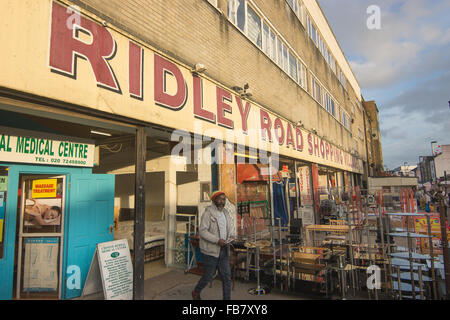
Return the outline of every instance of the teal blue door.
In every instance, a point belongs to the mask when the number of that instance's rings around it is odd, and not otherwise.
[[[3,197],[3,207],[1,211],[0,219],[3,225],[3,238],[0,244],[2,251],[0,255],[0,300],[7,300],[12,299],[13,295],[14,268],[15,256],[16,234],[16,226],[18,210],[18,205],[19,176],[22,174],[44,174],[67,175],[66,184],[71,176],[81,176],[92,177],[92,168],[73,168],[51,167],[28,165],[23,165],[3,163],[0,167],[3,169],[8,168],[8,175],[2,171],[0,177],[8,176],[8,180],[6,185],[3,184],[1,188]],[[114,177],[108,177],[110,188],[114,191]],[[61,280],[65,280],[64,266]],[[67,228],[65,228],[65,238],[68,238]],[[66,196],[66,207],[70,202]],[[65,264],[66,258],[64,255],[63,264]],[[113,198],[110,203],[113,207]],[[62,289],[65,287],[63,282]]]
[[[0,177],[7,177],[7,185],[3,185],[1,193],[2,193],[2,201],[0,208],[1,232],[2,234],[0,246],[0,300],[7,300],[12,299],[13,285],[14,265],[15,239],[16,221],[17,203],[18,199],[17,195],[18,185],[18,173],[14,168],[2,165],[1,168],[2,173]],[[6,174],[5,172],[6,168],[8,169]]]
[[[95,250],[97,244],[113,240],[114,202],[114,188],[115,184],[114,175],[80,174],[72,174],[69,178],[69,188],[68,193],[69,199],[68,212],[65,224],[66,228],[65,242],[64,247],[66,262],[63,268],[63,273],[62,298],[69,299],[81,296],[83,288]],[[72,281],[77,276],[80,276],[80,281]]]

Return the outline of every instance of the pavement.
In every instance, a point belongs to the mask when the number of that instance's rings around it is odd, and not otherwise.
[[[186,273],[181,269],[169,267],[164,267],[163,260],[145,264],[144,300],[192,300],[191,292],[200,278],[200,275],[190,273]],[[231,295],[231,300],[262,300],[260,301],[274,300],[342,300],[341,296],[335,295],[328,299],[323,295],[310,293],[306,290],[303,292],[283,292],[278,288],[274,288],[268,293],[261,295],[255,295],[248,292],[257,287],[256,281],[245,281],[242,279],[235,279],[234,286]],[[222,300],[222,283],[220,279],[216,279],[201,292],[201,300]],[[76,300],[104,300],[103,293],[87,296]],[[367,300],[367,293],[362,293],[356,296],[349,296],[345,298],[348,300]]]

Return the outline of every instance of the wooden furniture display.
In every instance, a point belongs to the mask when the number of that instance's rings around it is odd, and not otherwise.
[[[293,291],[296,289],[296,282],[300,281],[300,282],[304,281],[312,284],[317,288],[319,292],[323,293],[327,296],[329,295],[328,284],[329,272],[328,259],[331,257],[329,249],[321,247],[301,246],[290,246],[288,255],[289,259],[287,272],[288,282],[292,284]]]

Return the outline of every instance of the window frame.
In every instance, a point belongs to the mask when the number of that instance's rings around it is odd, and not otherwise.
[[[270,59],[323,107],[339,122],[343,124],[341,120],[341,109],[336,99],[330,94],[328,90],[310,70],[300,57],[283,38],[270,22],[251,0],[228,0],[228,2],[235,1],[239,6],[235,8],[235,12],[230,8],[228,9],[229,19],[240,31]],[[309,36],[319,50],[331,69],[336,74],[337,64],[327,45],[313,21],[309,15],[301,0],[287,1],[290,7],[305,26]],[[249,29],[251,16],[258,20],[258,37],[254,39],[250,36]],[[347,112],[345,129],[350,130],[350,117]],[[242,30],[239,26],[239,12],[244,18]],[[312,79],[309,85],[308,78]],[[296,64],[295,70],[291,68]],[[239,7],[243,4],[243,8]]]

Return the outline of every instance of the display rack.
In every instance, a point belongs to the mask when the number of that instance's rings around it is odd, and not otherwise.
[[[422,217],[422,214],[407,212],[388,212],[386,215],[386,230],[385,234],[390,243],[391,236],[395,241],[407,241],[407,247],[399,246],[392,246],[397,250],[393,252],[389,252],[389,257],[391,269],[389,273],[390,287],[392,289],[394,298],[401,299],[431,299],[431,289],[427,290],[430,284],[433,289],[433,297],[436,298],[436,284],[433,254],[424,254],[416,252],[412,245],[412,240],[420,238],[432,239],[431,229],[429,216],[427,220],[429,233],[427,235],[413,232],[411,231],[410,222],[410,217]],[[406,217],[406,228],[397,228],[391,231],[390,224],[390,217],[397,216]],[[429,260],[431,269],[427,264]],[[391,270],[395,268],[395,273]]]
[[[290,287],[295,290],[297,281],[309,282],[318,286],[319,292],[324,293],[328,297],[330,293],[329,287],[330,269],[328,263],[330,257],[330,253],[329,249],[321,247],[295,246],[289,246],[288,252],[289,262],[289,266],[287,273],[288,284],[292,283]]]
[[[174,246],[168,248],[174,256],[174,262],[172,266],[179,268],[184,268],[185,272],[188,272],[197,262],[195,251],[192,245],[191,239],[197,232],[197,216],[192,214],[185,214],[177,213],[175,216],[175,230],[171,230],[168,232],[172,233],[174,241]]]

